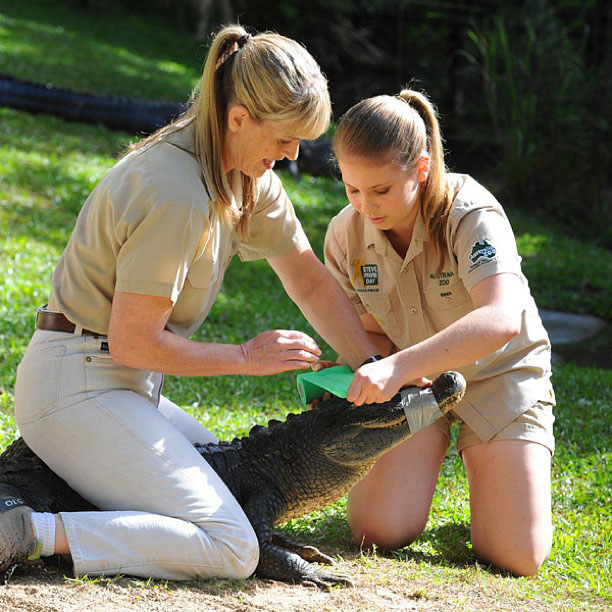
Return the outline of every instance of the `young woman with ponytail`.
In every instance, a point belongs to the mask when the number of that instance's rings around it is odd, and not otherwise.
[[[347,516],[357,542],[391,550],[414,542],[425,527],[440,467],[450,442],[450,425],[453,420],[460,423],[457,447],[466,467],[470,489],[471,529],[474,551],[481,559],[523,576],[535,573],[548,555],[551,543],[550,461],[554,450],[550,344],[521,268],[513,233],[502,207],[488,191],[468,175],[446,172],[442,140],[435,109],[422,93],[406,89],[396,96],[379,96],[359,102],[342,117],[334,136],[334,149],[350,204],[330,222],[325,244],[326,263],[349,297],[365,328],[385,358],[359,368],[347,396],[358,405],[389,400],[404,385],[424,386],[442,370],[460,370],[468,382],[466,396],[449,418],[442,418],[381,458],[370,473],[350,492]]]
[[[84,204],[68,244],[54,272],[49,304],[38,312],[36,330],[17,372],[16,419],[25,442],[58,474],[101,511],[60,514],[35,513],[8,491],[0,491],[0,571],[19,561],[56,553],[71,554],[75,575],[126,574],[176,580],[200,577],[248,577],[257,566],[259,549],[255,533],[237,501],[192,445],[216,441],[214,435],[162,395],[163,376],[266,375],[299,368],[319,368],[320,349],[312,338],[297,330],[267,330],[239,345],[192,341],[189,336],[203,323],[219,291],[226,267],[237,252],[243,260],[267,259],[290,296],[321,335],[356,367],[377,351],[360,326],[358,316],[336,281],[314,254],[277,176],[271,171],[276,160],[297,158],[300,138],[317,138],[329,125],[330,105],[326,81],[314,59],[297,42],[269,32],[251,36],[239,25],[223,28],[212,42],[197,91],[186,114],[136,145],[107,173]]]

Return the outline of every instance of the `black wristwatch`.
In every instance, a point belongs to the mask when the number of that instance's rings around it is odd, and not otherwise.
[[[384,357],[383,356],[379,354],[375,354],[363,362],[359,367],[361,367],[367,364],[373,363],[380,360],[384,359]]]

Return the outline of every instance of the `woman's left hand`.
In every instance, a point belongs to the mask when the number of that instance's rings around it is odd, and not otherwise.
[[[356,370],[355,375],[347,394],[347,400],[357,405],[387,402],[404,386],[426,387],[431,385],[431,381],[423,376],[408,381],[398,373],[392,356],[382,360],[362,366]]]

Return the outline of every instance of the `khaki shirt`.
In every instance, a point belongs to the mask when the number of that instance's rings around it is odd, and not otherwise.
[[[500,273],[513,273],[521,279],[523,290],[516,302],[522,313],[521,332],[503,347],[470,365],[458,369],[468,381],[466,396],[454,411],[485,442],[537,401],[555,402],[550,377],[551,346],[521,268],[514,235],[502,207],[488,191],[467,175],[450,174],[449,178],[456,193],[446,228],[448,246],[441,271],[438,272],[438,259],[419,215],[408,252],[402,260],[383,232],[376,229],[349,204],[330,223],[325,242],[325,263],[340,283],[359,314],[370,313],[399,350],[425,340],[474,309],[469,291],[482,279]]]
[[[170,331],[188,337],[198,328],[207,316],[220,289],[224,274],[234,254],[238,253],[242,260],[252,260],[287,254],[299,246],[309,244],[278,177],[268,170],[258,183],[258,197],[251,217],[248,237],[224,223],[202,181],[199,167],[194,157],[194,130],[192,122],[161,142],[133,152],[120,161],[105,175],[84,204],[68,244],[54,271],[49,308],[63,312],[72,322],[103,334],[107,333],[113,295],[117,291],[167,297],[172,300],[173,307],[167,326]],[[234,207],[242,206],[241,173],[235,170],[230,178]]]

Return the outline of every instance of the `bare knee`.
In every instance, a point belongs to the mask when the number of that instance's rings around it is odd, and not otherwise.
[[[473,541],[474,551],[480,559],[497,567],[508,571],[517,576],[533,576],[538,572],[550,553],[551,543],[550,539],[527,539],[522,542],[516,543],[512,546],[497,545],[491,542],[485,543]]]
[[[441,431],[431,426],[420,431],[411,438],[381,457],[366,477],[355,486],[349,495],[347,507],[347,518],[355,540],[360,545],[388,550],[396,549],[409,545],[420,536],[425,527],[441,464],[448,445],[448,437]]]
[[[463,456],[470,485],[470,502],[472,526],[472,541],[476,554],[485,561],[520,576],[531,576],[537,572],[550,552],[552,537],[550,482],[550,451],[540,444],[523,440],[499,440],[491,443],[473,445],[464,449]]]
[[[349,523],[356,543],[366,548],[370,548],[375,547],[382,550],[392,550],[401,548],[407,546],[419,538],[425,528],[426,518],[415,523],[403,524],[391,524],[387,521],[376,518],[365,518],[357,519],[353,518]]]

